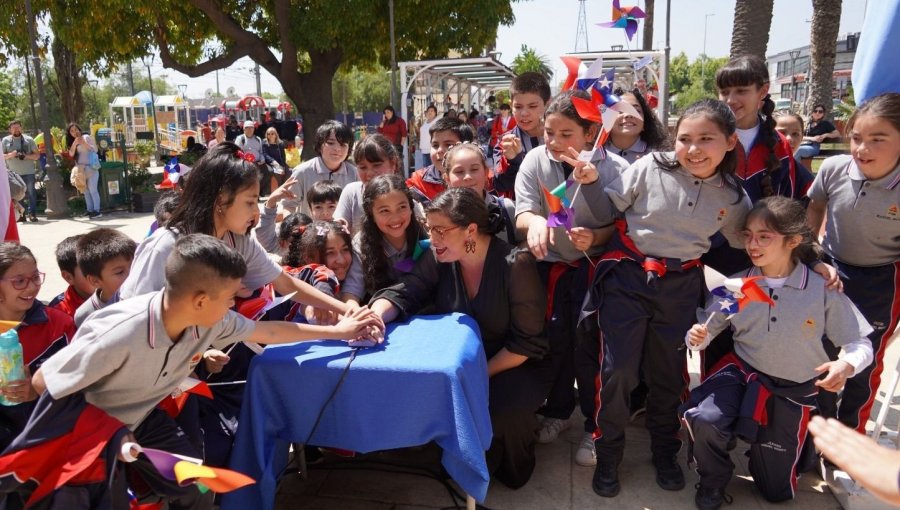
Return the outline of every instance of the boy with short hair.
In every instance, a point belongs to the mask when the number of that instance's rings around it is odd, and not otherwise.
[[[426,205],[447,187],[442,177],[443,173],[442,159],[444,154],[453,146],[462,142],[472,142],[475,137],[475,132],[469,124],[463,122],[454,116],[437,119],[431,126],[429,130],[431,141],[431,164],[424,168],[417,170],[407,179],[406,184],[416,201]]]
[[[76,245],[82,234],[67,237],[57,245],[55,254],[61,277],[69,284],[66,290],[51,300],[48,306],[61,311],[74,318],[77,310],[93,292],[94,288],[81,271],[77,263]]]
[[[161,193],[158,200],[154,205],[153,211],[155,220],[151,225],[150,229],[147,235],[148,237],[154,233],[160,226],[165,226],[178,204],[181,195],[179,191],[172,190]]]
[[[128,276],[137,245],[131,238],[111,228],[98,228],[83,235],[76,245],[76,251],[78,266],[84,276],[93,287],[94,291],[77,310],[74,316],[76,327],[80,327],[90,314],[117,301],[119,288]]]
[[[333,181],[329,180],[325,180],[316,182],[307,193],[307,201],[310,211],[310,215],[314,221],[333,221],[335,211],[342,192],[342,187]]]
[[[221,348],[238,341],[250,341],[268,344],[320,339],[357,339],[375,333],[376,342],[382,339],[373,329],[380,327],[375,317],[364,317],[368,309],[360,308],[333,326],[325,326],[279,322],[253,322],[230,309],[246,272],[246,263],[241,255],[213,237],[202,234],[190,234],[179,239],[167,261],[165,270],[166,286],[161,290],[118,302],[99,311],[88,319],[69,345],[61,350],[35,373],[32,383],[41,400],[59,400],[75,394],[82,394],[86,401],[122,423],[132,431],[127,439],[143,446],[192,457],[201,457],[172,419],[155,405],[172,393],[202,359],[203,351],[210,347]],[[210,508],[212,493],[203,496],[195,485],[184,487],[163,477],[143,455],[127,466],[138,473],[152,491],[169,499],[169,508]],[[108,444],[117,452],[121,444]]]
[[[525,156],[531,149],[543,145],[544,126],[542,121],[545,108],[551,96],[549,82],[542,74],[535,72],[526,72],[515,77],[512,81],[510,89],[513,117],[515,121],[515,127],[503,134],[494,149],[495,173],[493,180],[494,190],[502,196],[514,199],[515,180],[520,166]]]

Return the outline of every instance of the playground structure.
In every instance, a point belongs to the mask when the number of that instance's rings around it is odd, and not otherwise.
[[[197,133],[190,124],[190,107],[188,101],[181,96],[175,95],[166,95],[155,98],[155,114],[157,130],[157,139],[161,148],[172,153],[178,153],[186,149],[188,137],[193,136],[196,141]]]
[[[150,114],[150,102],[149,93],[142,92],[135,96],[123,96],[115,97],[113,102],[109,104],[109,115],[110,123],[114,131],[125,133],[125,137],[127,145],[133,145],[138,138],[137,133],[153,132],[153,120]]]

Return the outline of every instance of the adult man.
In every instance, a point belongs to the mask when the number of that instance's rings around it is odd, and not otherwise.
[[[22,178],[26,185],[28,201],[29,202],[27,211],[28,217],[33,223],[38,221],[36,214],[37,204],[35,185],[35,163],[39,158],[37,147],[33,139],[22,132],[20,120],[12,120],[8,126],[10,134],[2,139],[2,148],[8,169],[16,173]],[[22,223],[26,222],[26,214],[24,211],[18,221]]]
[[[272,158],[266,155],[263,149],[263,143],[261,138],[255,135],[255,125],[253,121],[248,120],[243,123],[243,133],[235,138],[234,143],[239,146],[244,153],[252,155],[259,169],[261,178],[260,196],[268,196],[270,192],[270,173],[268,165],[272,162]]]

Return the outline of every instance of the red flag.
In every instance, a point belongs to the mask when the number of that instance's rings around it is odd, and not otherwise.
[[[551,213],[557,213],[562,210],[563,206],[561,200],[550,192],[542,183],[541,188],[548,203],[548,207]]]

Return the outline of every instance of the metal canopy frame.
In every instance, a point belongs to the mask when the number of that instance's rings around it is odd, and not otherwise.
[[[409,110],[411,106],[410,91],[414,84],[427,82],[444,82],[449,85],[441,92],[448,93],[455,88],[458,102],[465,93],[470,97],[470,103],[476,103],[471,98],[477,93],[479,102],[483,102],[489,92],[508,88],[515,74],[510,68],[492,57],[463,58],[398,62],[400,78],[401,108],[401,117],[409,124]],[[409,176],[409,157],[403,157],[404,171]]]

